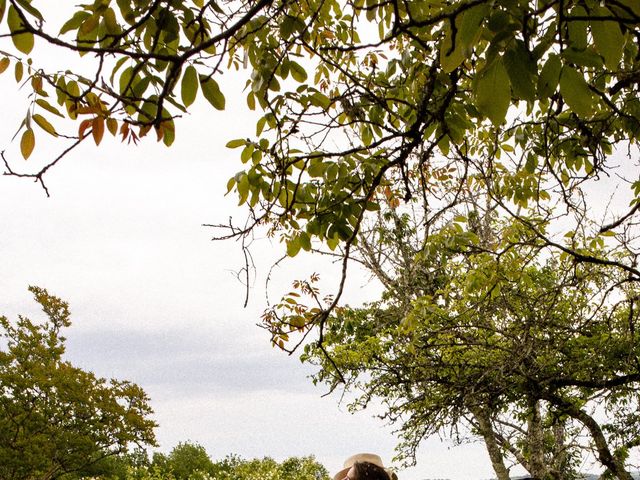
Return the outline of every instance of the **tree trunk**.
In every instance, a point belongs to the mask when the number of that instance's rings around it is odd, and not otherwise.
[[[493,468],[498,480],[510,480],[509,472],[504,463],[504,457],[496,438],[487,409],[478,406],[470,407],[471,414],[473,414],[477,422],[479,430],[484,440],[486,448],[490,458]]]
[[[552,426],[554,439],[553,452],[553,465],[551,471],[552,478],[556,480],[575,478],[575,472],[570,471],[570,466],[568,463],[568,457],[566,449],[565,440],[566,434],[564,421],[558,420],[559,421]]]
[[[545,463],[544,452],[544,435],[542,423],[542,418],[540,404],[540,400],[532,400],[530,406],[531,411],[528,421],[528,429],[527,434],[528,446],[530,454],[529,463],[529,472],[532,477],[538,479],[546,478],[548,469]]]

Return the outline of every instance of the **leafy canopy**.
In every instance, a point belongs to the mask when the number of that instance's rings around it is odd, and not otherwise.
[[[580,187],[614,168],[609,159],[614,149],[635,144],[640,132],[640,102],[638,98],[638,29],[640,8],[635,0],[547,0],[380,1],[373,0],[237,1],[223,2],[183,1],[97,0],[69,9],[60,25],[49,25],[47,11],[31,0],[0,0],[0,19],[6,33],[0,71],[12,68],[16,79],[32,92],[20,132],[22,157],[29,158],[41,134],[70,138],[71,147],[90,137],[100,145],[106,130],[133,143],[152,130],[168,146],[175,140],[176,118],[202,96],[216,111],[227,107],[218,79],[225,72],[246,79],[246,103],[257,112],[256,138],[231,140],[228,146],[239,149],[244,168],[228,182],[242,203],[250,206],[254,224],[265,224],[285,242],[288,256],[323,245],[348,255],[364,222],[384,204],[399,205],[419,196],[435,217],[465,192],[480,192],[496,201],[504,215],[548,218],[553,207],[578,208]],[[81,69],[48,71],[38,66],[38,49],[46,44],[80,56]],[[5,158],[6,172],[39,179],[69,151],[65,150],[42,169],[31,172],[16,171],[12,160]],[[620,184],[631,193],[633,213],[640,185],[633,175]],[[569,244],[556,246],[591,260],[592,254]],[[637,269],[627,263],[619,266],[637,277]]]
[[[36,323],[22,316],[14,323],[0,316],[0,470],[0,477],[7,480],[56,479],[68,473],[90,472],[91,467],[108,457],[126,452],[129,445],[155,445],[154,428],[157,424],[149,418],[152,413],[148,398],[141,388],[128,381],[106,380],[72,365],[63,359],[65,348],[61,330],[70,326],[68,305],[39,287],[29,287],[36,300],[41,306],[46,316],[44,323]]]

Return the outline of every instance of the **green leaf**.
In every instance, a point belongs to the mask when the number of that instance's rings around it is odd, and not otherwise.
[[[302,248],[306,251],[310,251],[312,247],[310,237],[307,232],[303,231],[300,233],[299,240]]]
[[[252,143],[248,143],[242,151],[241,154],[241,159],[242,163],[246,163],[251,157],[254,151],[255,147]]]
[[[119,81],[119,92],[124,95],[128,94],[125,90],[129,90],[131,86],[130,84],[132,77],[134,69],[130,66],[125,69],[120,76]]]
[[[104,20],[104,24],[108,33],[114,35],[121,33],[121,29],[118,23],[114,10],[112,8],[108,8],[104,11],[103,16]]]
[[[200,76],[200,83],[203,94],[207,100],[215,109],[220,110],[224,110],[225,106],[225,98],[221,91],[217,82],[213,78],[204,76]]]
[[[640,3],[636,0],[619,0],[618,2],[622,8],[616,8],[624,18],[633,18],[629,14],[631,11],[635,16],[640,17]]]
[[[83,10],[84,11],[79,11],[74,14],[71,19],[64,23],[60,30],[59,34],[61,35],[70,31],[79,29],[80,25],[91,15],[89,13]]]
[[[509,76],[514,96],[527,101],[534,101],[536,96],[536,87],[535,83],[536,67],[535,62],[526,48],[524,42],[517,41],[514,48],[507,51],[504,56],[504,64]]]
[[[322,160],[312,160],[312,164],[308,167],[307,172],[310,177],[322,177],[327,168],[327,164],[323,163]]]
[[[191,105],[195,100],[197,95],[199,83],[197,71],[194,66],[190,65],[185,70],[184,74],[182,78],[181,87],[181,96],[184,106],[187,107]]]
[[[557,88],[562,68],[562,63],[558,55],[554,54],[551,54],[542,69],[538,78],[537,90],[538,98],[543,99],[551,97]]]
[[[99,19],[98,15],[93,14],[95,15],[91,15],[83,21],[79,29],[79,34],[87,35],[92,32],[98,27],[99,23]]]
[[[41,22],[44,22],[44,18],[41,13],[41,12],[31,5],[31,0],[15,0],[16,4],[17,4],[23,9],[36,18]]]
[[[449,73],[456,69],[467,58],[471,52],[475,43],[481,35],[482,31],[481,25],[486,15],[487,9],[487,5],[477,5],[465,11],[456,17],[455,21],[456,29],[455,36],[450,24],[445,27],[445,32],[444,37],[440,45],[440,63],[444,72]]]
[[[568,26],[568,33],[571,46],[577,50],[585,49],[588,45],[588,38],[587,33],[588,23],[583,20],[571,20],[567,22]],[[581,17],[587,17],[588,15],[583,6],[577,6],[570,10],[570,16]]]
[[[560,91],[567,105],[578,115],[582,117],[587,117],[593,112],[594,106],[594,96],[582,74],[572,67],[565,65],[562,70],[560,78]]]
[[[287,240],[286,244],[287,246],[287,255],[291,257],[295,257],[298,253],[300,250],[302,246],[300,240],[300,238],[296,236],[294,238]]]
[[[562,58],[566,61],[563,63],[570,63],[579,66],[591,67],[600,69],[603,65],[603,57],[592,47],[588,47],[579,51],[572,47],[565,49],[562,53]]]
[[[235,176],[237,184],[236,189],[239,195],[239,201],[238,205],[243,205],[248,197],[249,191],[249,180],[247,175],[243,172]]]
[[[236,139],[229,141],[226,145],[226,147],[231,149],[236,148],[247,145],[247,140],[243,139]]]
[[[504,122],[509,105],[511,101],[510,80],[501,58],[497,58],[489,67],[478,80],[475,90],[475,104],[479,111],[488,117],[494,125],[498,126]]]
[[[449,73],[456,69],[467,57],[466,52],[460,41],[457,41],[451,28],[448,25],[445,29],[444,37],[440,45],[440,63],[444,72]]]
[[[304,68],[294,61],[291,61],[289,64],[290,72],[292,76],[297,82],[302,83],[307,80],[307,74]]]
[[[469,50],[482,34],[482,24],[486,16],[488,8],[488,4],[479,4],[463,12],[460,23],[458,39],[465,49]]]
[[[625,42],[625,38],[620,29],[618,22],[614,21],[593,20],[591,23],[591,30],[596,48],[603,58],[606,66],[612,70],[616,70],[621,60]],[[605,7],[598,7],[595,11],[595,16],[610,17],[614,15]]]
[[[32,50],[34,45],[34,35],[29,32],[17,34],[13,33],[25,29],[17,10],[11,5],[9,5],[7,23],[12,34],[11,37],[15,47],[21,52],[28,55]]]

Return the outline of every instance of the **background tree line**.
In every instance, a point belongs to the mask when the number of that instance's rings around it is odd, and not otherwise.
[[[269,458],[246,460],[232,455],[214,463],[202,446],[191,442],[179,443],[169,454],[147,452],[147,446],[156,446],[154,428],[158,426],[153,420],[148,398],[141,388],[128,381],[106,380],[72,365],[64,360],[65,342],[63,330],[71,325],[68,303],[38,287],[29,287],[41,307],[45,318],[40,322],[21,316],[14,322],[0,315],[0,479],[5,480],[40,480],[94,478],[115,480],[328,480],[327,470],[312,457],[293,457],[281,462]]]
[[[218,461],[213,461],[204,448],[196,443],[185,442],[177,445],[167,454],[157,452],[150,455],[144,450],[138,450],[108,459],[94,469],[93,476],[106,480],[289,480],[329,480],[328,471],[312,457],[292,457],[280,462],[268,457],[248,460],[232,455]]]

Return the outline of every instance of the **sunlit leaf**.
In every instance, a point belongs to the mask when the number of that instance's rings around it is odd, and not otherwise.
[[[32,5],[32,0],[15,0],[16,4],[20,6],[24,10],[37,19],[41,22],[43,22],[44,18],[41,12]]]
[[[87,11],[82,10],[76,12],[71,18],[64,23],[60,30],[59,34],[62,35],[68,32],[73,30],[77,30],[82,24],[90,15]]]
[[[34,36],[32,33],[28,32],[17,34],[13,33],[24,29],[24,26],[18,12],[14,6],[10,4],[8,11],[7,23],[12,34],[11,37],[15,47],[21,52],[28,55],[32,50],[34,45]]]
[[[49,102],[42,98],[38,98],[36,101],[36,104],[45,110],[57,116],[62,117],[63,117],[62,113],[54,106],[49,103]]]

